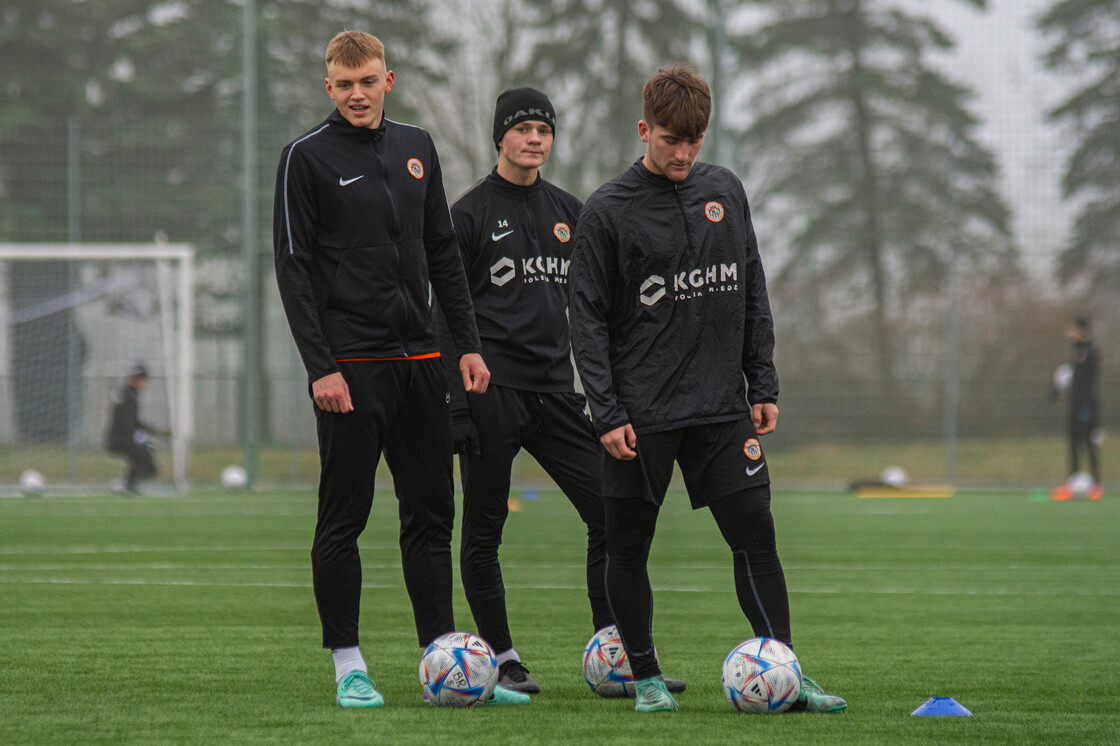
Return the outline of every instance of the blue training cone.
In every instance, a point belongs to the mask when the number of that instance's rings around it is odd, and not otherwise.
[[[932,697],[922,705],[911,713],[912,716],[973,716],[969,710],[958,703],[952,697]]]

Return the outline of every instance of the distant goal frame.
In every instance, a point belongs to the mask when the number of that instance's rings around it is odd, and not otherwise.
[[[174,340],[164,340],[175,345],[174,365],[168,367],[168,375],[176,379],[169,382],[168,412],[171,420],[172,437],[173,477],[176,490],[182,495],[190,490],[189,474],[193,428],[194,308],[194,246],[182,243],[123,243],[47,242],[28,243],[0,242],[0,261],[49,261],[154,260],[160,282],[170,282],[167,262],[179,262],[179,272],[174,281],[177,286],[173,296],[179,300],[172,312],[175,316]]]

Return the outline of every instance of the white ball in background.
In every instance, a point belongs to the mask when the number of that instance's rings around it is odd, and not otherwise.
[[[1063,392],[1068,390],[1072,381],[1073,373],[1072,367],[1068,362],[1057,367],[1053,375],[1053,385],[1056,390]]]
[[[221,485],[228,490],[240,490],[247,487],[249,479],[247,471],[239,465],[231,465],[224,468],[221,473],[220,478]]]
[[[1094,484],[1093,478],[1088,472],[1080,471],[1071,476],[1067,485],[1076,497],[1087,497]]]
[[[20,486],[22,493],[26,496],[34,496],[41,495],[45,486],[45,480],[41,473],[33,469],[28,469],[23,472],[20,477]]]
[[[905,486],[908,482],[908,476],[906,472],[902,467],[896,466],[889,466],[883,470],[880,479],[883,484],[895,487],[900,487]]]

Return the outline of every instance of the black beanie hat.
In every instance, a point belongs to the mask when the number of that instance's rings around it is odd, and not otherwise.
[[[497,147],[506,132],[517,123],[531,120],[547,122],[553,129],[554,133],[556,128],[555,112],[549,98],[543,93],[528,86],[505,91],[498,96],[495,109],[493,129],[494,142]]]

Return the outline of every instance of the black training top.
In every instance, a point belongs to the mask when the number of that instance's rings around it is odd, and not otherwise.
[[[336,109],[323,123],[284,148],[277,172],[274,218],[274,246],[278,286],[290,327],[311,381],[338,370],[337,361],[410,357],[438,352],[437,336],[429,296],[429,282],[444,309],[460,354],[480,351],[473,311],[446,199],[438,157],[430,135],[423,129],[385,119],[377,130],[352,126]]]
[[[1099,398],[1099,356],[1093,341],[1079,341],[1072,344],[1071,357],[1072,376],[1070,391],[1071,414],[1076,422],[1095,422],[1099,414],[1100,407]]]
[[[568,281],[573,231],[581,205],[577,198],[540,178],[528,187],[507,182],[495,171],[478,182],[454,203],[451,210],[471,293],[484,357],[494,384],[538,392],[566,392],[574,389],[567,315]]]
[[[765,278],[745,192],[739,179],[725,168],[697,162],[687,178],[678,183],[648,170],[639,161],[589,198],[579,218],[571,270],[570,313],[576,363],[599,435],[629,423],[639,432],[655,432],[735,419],[750,411],[747,404],[777,402],[778,381],[773,362],[774,336]]]

